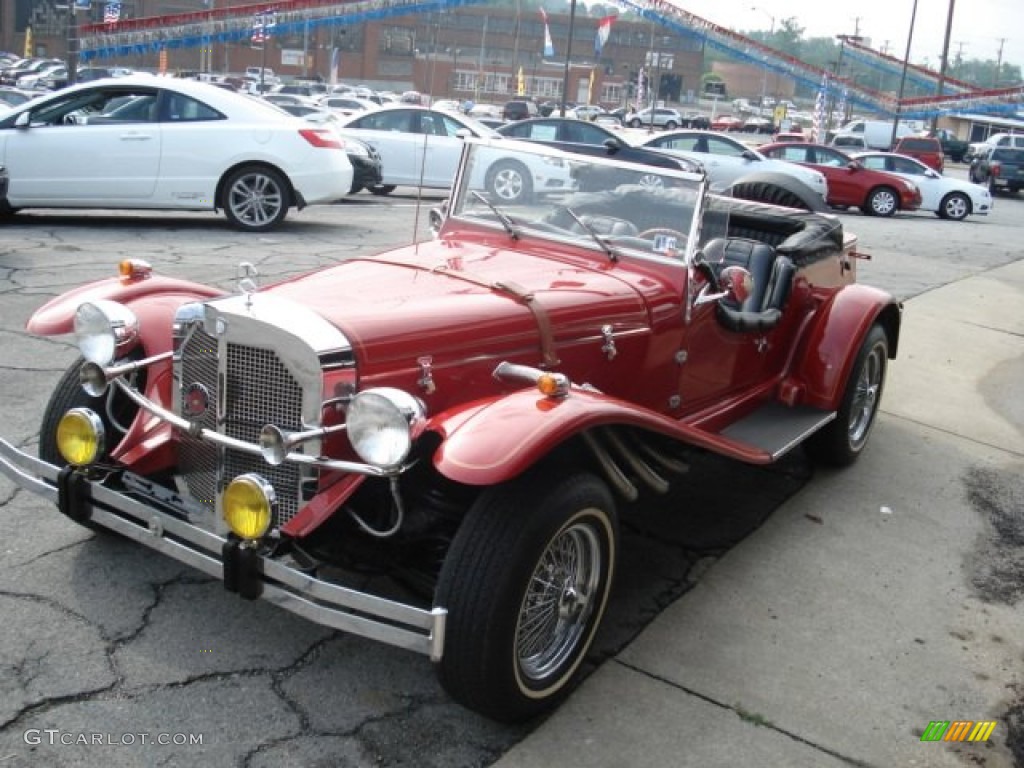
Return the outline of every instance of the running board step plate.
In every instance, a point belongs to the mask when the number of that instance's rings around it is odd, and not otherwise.
[[[789,407],[777,402],[769,402],[723,430],[721,434],[729,439],[754,446],[771,455],[776,460],[837,417],[837,413],[803,406]]]

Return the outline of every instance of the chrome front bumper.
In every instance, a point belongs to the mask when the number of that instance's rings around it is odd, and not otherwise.
[[[429,611],[314,578],[284,562],[257,554],[247,571],[259,580],[257,596],[316,623],[428,655],[432,661],[440,661],[443,651],[447,610],[438,606]],[[231,542],[166,512],[94,482],[79,478],[75,483],[73,504],[93,524],[111,530],[217,578],[224,579],[227,562],[232,556]],[[62,494],[60,487],[68,485],[59,468],[22,451],[0,438],[0,471],[18,485],[47,499],[68,514],[67,490]],[[238,563],[232,563],[232,571],[237,574]]]

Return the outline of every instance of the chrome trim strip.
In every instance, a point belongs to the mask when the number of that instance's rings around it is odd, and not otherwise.
[[[34,457],[24,453],[7,441],[0,437],[0,471],[16,484],[41,496],[54,503],[58,501],[58,491],[56,487],[57,472],[56,468]],[[53,471],[43,471],[44,467]],[[43,481],[50,480],[52,484]]]
[[[263,581],[263,599],[319,624],[424,654],[436,662],[443,654],[447,610],[438,606],[427,610],[316,579],[281,562],[261,555],[263,577],[272,581]],[[226,539],[97,483],[91,483],[92,502],[91,521],[219,579],[224,575],[219,553]],[[56,501],[57,488],[46,484],[42,479],[56,480],[58,468],[20,450],[0,438],[0,470],[20,486]]]
[[[195,424],[156,404],[134,389],[127,382],[115,378],[114,382],[132,401],[152,415],[197,438],[225,447],[262,457],[262,450],[259,444],[245,442],[206,428],[197,428]],[[363,463],[321,458],[305,454],[291,452],[285,457],[285,461],[319,468],[377,477],[390,477],[400,474],[406,470],[409,465],[404,465],[394,468],[384,469]]]

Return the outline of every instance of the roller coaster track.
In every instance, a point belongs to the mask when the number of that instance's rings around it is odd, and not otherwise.
[[[88,25],[80,28],[80,57],[85,60],[144,53],[162,50],[251,40],[257,17],[265,20],[267,36],[293,35],[321,27],[343,26],[403,15],[440,11],[460,6],[482,3],[486,0],[331,0],[282,0],[272,3],[262,3],[181,14]],[[823,89],[830,98],[884,114],[915,119],[956,112],[1009,113],[1019,111],[1024,100],[1024,83],[1010,88],[982,90],[963,82],[943,76],[943,94],[898,100],[892,93],[878,91],[849,78],[841,77],[684,10],[678,0],[616,0],[620,6],[683,36],[695,37],[732,58],[781,74],[815,90]],[[886,73],[903,75],[903,61],[846,39],[844,53],[862,63]],[[922,66],[908,65],[905,78],[914,85],[938,93],[939,74]]]

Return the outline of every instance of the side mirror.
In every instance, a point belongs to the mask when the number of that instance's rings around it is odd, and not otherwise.
[[[440,207],[430,209],[428,216],[429,226],[432,233],[435,238],[438,236],[440,228],[443,224],[448,208],[449,202],[446,198],[442,203]]]
[[[859,170],[863,168],[862,164],[856,160],[852,160],[848,163],[847,168],[851,171],[855,171]]]
[[[744,150],[740,156],[749,161],[759,161],[761,158],[754,152],[750,150]]]
[[[30,114],[27,110],[18,115],[14,123],[14,128],[25,128],[30,126]]]
[[[718,276],[719,291],[712,293],[710,283],[705,284],[695,301],[695,306],[727,299],[741,306],[754,290],[754,280],[749,271],[742,267],[736,266],[730,266],[723,269]]]

